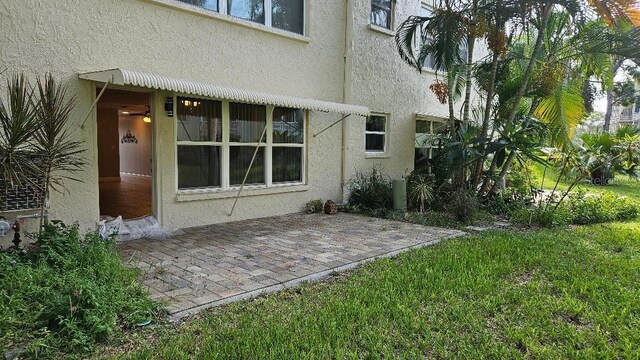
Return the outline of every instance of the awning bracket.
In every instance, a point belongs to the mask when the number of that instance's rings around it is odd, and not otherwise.
[[[106,90],[109,84],[113,83],[113,77],[112,79],[106,82],[100,92],[91,106],[81,126],[81,129],[84,129],[86,122],[90,116],[93,112],[94,109]]]
[[[347,114],[337,121],[333,123],[327,127],[320,131],[314,134],[313,135],[314,138],[321,134],[327,130],[331,128],[337,124],[343,121],[352,114]]]

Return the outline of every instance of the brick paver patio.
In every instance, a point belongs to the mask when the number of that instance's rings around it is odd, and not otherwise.
[[[385,256],[392,256],[408,249],[430,245],[444,239],[462,235],[461,231],[423,226],[394,221],[340,213],[336,215],[314,214],[296,214],[184,229],[184,234],[161,240],[140,239],[120,243],[119,250],[125,262],[144,270],[144,284],[148,285],[152,298],[167,302],[167,309],[173,319],[178,319],[207,307],[215,306],[292,286],[304,281],[316,280],[333,272],[348,269],[366,261]]]

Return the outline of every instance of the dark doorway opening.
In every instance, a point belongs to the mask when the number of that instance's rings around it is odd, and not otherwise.
[[[124,219],[130,219],[142,217],[152,214],[153,191],[152,180],[152,120],[150,110],[150,94],[146,93],[107,89],[97,104],[99,188],[100,217],[115,217],[120,216]]]

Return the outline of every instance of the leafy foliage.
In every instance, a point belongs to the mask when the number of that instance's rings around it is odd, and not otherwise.
[[[391,209],[393,204],[392,186],[391,181],[387,178],[377,169],[373,168],[369,173],[357,172],[355,178],[350,181],[349,188],[349,204],[352,206],[361,207],[367,209]]]
[[[0,348],[11,348],[24,344],[29,355],[36,357],[57,357],[59,352],[71,352],[84,354],[92,350],[97,343],[103,341],[140,322],[153,316],[159,309],[157,304],[149,300],[147,292],[137,280],[138,271],[124,267],[116,252],[114,241],[105,241],[93,232],[81,237],[77,225],[67,226],[59,222],[53,222],[44,226],[44,230],[35,238],[35,243],[25,252],[0,253]]]

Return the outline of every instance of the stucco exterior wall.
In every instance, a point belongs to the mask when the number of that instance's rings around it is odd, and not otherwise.
[[[48,72],[68,86],[70,93],[76,95],[77,105],[71,115],[77,138],[85,140],[87,167],[79,176],[82,182],[67,182],[69,192],[52,194],[51,218],[80,222],[84,229],[92,228],[99,217],[98,194],[98,156],[96,110],[90,111],[99,84],[77,79],[78,73],[116,68],[124,68],[176,78],[287,95],[369,106],[372,111],[390,114],[388,151],[383,157],[366,157],[364,149],[365,118],[351,115],[343,124],[331,128],[317,137],[312,135],[341,118],[341,114],[308,112],[306,185],[268,190],[247,189],[239,201],[233,216],[228,215],[233,203],[233,191],[214,195],[181,196],[176,193],[176,169],[175,118],[168,117],[164,110],[165,98],[181,94],[132,88],[122,89],[149,92],[153,97],[152,105],[154,145],[154,212],[163,226],[170,228],[193,226],[301,211],[307,201],[318,198],[340,200],[343,185],[357,169],[365,170],[376,164],[394,178],[408,173],[413,167],[414,113],[421,112],[447,116],[446,106],[439,104],[428,88],[435,77],[431,73],[420,74],[402,62],[397,53],[392,35],[371,29],[369,25],[370,0],[313,0],[306,3],[307,20],[305,36],[287,34],[262,26],[201,10],[168,0],[68,0],[50,1],[28,0],[0,0],[0,70],[7,69],[0,77],[2,85],[14,74],[24,73],[31,78]],[[419,14],[420,1],[397,1],[395,15],[395,26],[411,14]],[[26,227],[33,230],[38,221],[31,221]],[[345,148],[344,164],[341,155],[343,144]]]
[[[69,86],[69,92],[77,95],[77,105],[71,115],[77,136],[86,140],[86,156],[90,164],[80,176],[82,183],[68,183],[69,193],[52,195],[51,217],[77,222],[89,229],[99,217],[96,124],[95,112],[89,116],[84,127],[80,127],[95,98],[96,84],[78,80],[77,73],[121,67],[178,78],[289,95],[341,102],[344,72],[343,63],[345,3],[328,0],[309,1],[308,37],[283,36],[263,27],[252,25],[237,25],[243,21],[222,21],[200,13],[166,6],[159,2],[140,0],[106,0],[24,1],[0,0],[0,31],[3,35],[0,50],[0,69],[7,69],[0,77],[2,85],[11,75],[22,72],[31,77],[49,72]],[[176,202],[174,135],[171,124],[175,119],[162,118],[165,94],[154,94],[154,115],[157,146],[155,152],[160,174],[156,180],[159,189],[155,206],[163,225],[170,227],[195,225],[301,211],[305,202],[314,198],[335,198],[340,195],[339,170],[331,166],[340,160],[340,131],[331,129],[316,139],[309,139],[308,191],[239,199],[235,217],[226,216],[231,200]],[[318,114],[311,112],[310,129],[322,128],[339,118],[339,114]]]
[[[361,118],[348,123],[348,137],[347,166],[351,171],[349,175],[353,176],[356,171],[368,171],[375,166],[392,178],[405,176],[413,170],[415,135],[415,114],[420,113],[448,119],[448,105],[440,103],[429,87],[436,79],[435,72],[426,69],[421,73],[408,65],[401,59],[395,46],[394,33],[371,25],[369,15],[371,4],[370,0],[354,0],[352,43],[352,79],[348,101],[368,106],[371,111],[389,115],[388,148],[385,155],[366,155],[365,150],[365,119]],[[410,16],[420,14],[421,1],[396,1],[393,23],[394,29]],[[473,52],[476,59],[484,54],[484,49],[480,43]],[[454,104],[457,114],[462,106],[462,100]],[[438,74],[440,81],[446,81],[446,74]]]

